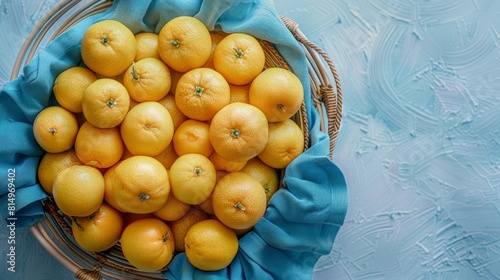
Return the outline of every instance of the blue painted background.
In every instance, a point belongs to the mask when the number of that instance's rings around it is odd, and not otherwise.
[[[376,0],[329,1],[274,0],[278,13],[298,21],[301,30],[328,53],[337,66],[343,87],[344,115],[334,160],[344,172],[349,188],[349,208],[345,222],[330,253],[317,262],[314,279],[500,279],[500,6],[500,0]],[[14,60],[22,43],[33,27],[58,0],[0,0],[0,87],[9,80]],[[71,279],[73,275],[48,255],[27,230],[17,229],[18,273],[8,275],[10,279]],[[5,260],[6,230],[2,220],[0,233],[1,259]],[[7,272],[3,263],[0,267],[0,277]]]

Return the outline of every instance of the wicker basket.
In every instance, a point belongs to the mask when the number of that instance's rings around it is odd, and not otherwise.
[[[103,277],[121,279],[165,279],[161,272],[147,272],[136,269],[125,260],[119,244],[104,252],[91,253],[80,248],[74,240],[71,234],[71,219],[60,212],[51,198],[43,201],[45,217],[30,228],[34,236],[48,252],[66,267],[74,273],[77,279],[103,279]],[[340,83],[334,64],[325,52],[308,40],[300,30],[295,22],[282,16],[282,20],[303,48],[307,58],[308,70],[310,78],[310,92],[315,110],[321,115],[320,129],[328,134],[330,141],[330,155],[332,157],[340,125],[342,106],[342,95]],[[83,19],[97,13],[105,11],[112,5],[112,1],[92,1],[85,3],[72,0],[64,0],[54,7],[40,22],[34,29],[23,45],[17,58],[10,79],[15,79],[24,65],[28,63],[41,47]],[[266,67],[281,67],[289,70],[288,65],[270,43],[261,41],[266,55]],[[306,149],[309,143],[308,121],[304,103],[294,119],[303,131]]]

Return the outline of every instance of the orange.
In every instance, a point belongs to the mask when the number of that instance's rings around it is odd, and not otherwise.
[[[132,64],[137,52],[137,43],[133,33],[123,24],[115,20],[104,20],[93,24],[85,31],[81,43],[81,54],[83,61],[88,68],[97,73],[107,77],[117,76],[126,70]]]
[[[209,133],[209,137],[215,151],[221,156],[231,161],[244,161],[254,157],[260,153],[264,148],[267,142],[268,136],[268,123],[266,117],[260,110],[253,106],[245,103],[236,102],[231,103],[220,110],[214,117],[211,122]]]
[[[158,160],[165,168],[165,169],[169,170],[174,161],[179,157],[175,151],[172,141],[168,147],[158,155],[153,157],[154,158]]]
[[[229,103],[230,99],[230,90],[229,85],[221,74],[214,70],[209,68],[197,68],[185,73],[179,80],[176,87],[175,100],[178,107],[181,112],[188,117],[194,119],[204,121],[210,120],[219,110]]]
[[[37,177],[42,188],[50,195],[52,195],[52,191],[53,183],[58,173],[66,168],[74,165],[78,165],[82,164],[76,155],[73,149],[68,150],[60,153],[46,153],[42,158],[38,166],[37,171]]]
[[[122,141],[118,127],[108,128],[98,128],[92,125],[88,122],[85,122],[80,128],[77,135],[75,143],[75,151],[77,156],[84,164],[96,167],[97,168],[107,168],[112,166],[120,160],[124,151],[124,145]]]
[[[207,61],[210,55],[212,44],[210,34],[205,25],[199,20],[193,17],[187,16],[180,16],[172,19],[163,26],[159,33],[158,44],[158,48],[161,59],[171,68],[180,72],[186,72],[192,69],[200,67]]]
[[[214,214],[213,206],[212,201],[212,193],[205,201],[197,205],[199,207],[208,214],[213,216]],[[218,170],[216,172],[216,183],[223,177],[229,173],[230,172]]]
[[[206,200],[211,194],[216,182],[216,171],[209,159],[204,156],[197,154],[187,154],[179,157],[173,164],[170,169],[170,182],[173,193],[178,200],[187,204],[196,205]]]
[[[267,207],[266,198],[266,194],[261,184],[255,179],[246,173],[240,172],[234,172],[226,175],[219,181],[213,191],[212,198],[212,202],[215,215],[219,220],[227,226],[234,229],[244,229],[254,226],[263,216]]]
[[[175,93],[176,87],[178,82],[181,77],[185,72],[180,72],[173,69],[170,69],[171,79],[171,85],[169,93],[171,95],[175,95]]]
[[[229,84],[230,88],[230,103],[236,102],[249,103],[249,95],[248,97],[249,92],[250,84],[240,85]]]
[[[174,241],[171,230],[166,223],[157,218],[144,218],[135,221],[128,225],[124,230],[121,237],[121,246],[123,254],[128,262],[137,268],[148,271],[154,271],[162,269],[170,262],[173,257],[174,245]]]
[[[88,69],[80,66],[75,66],[65,70],[57,76],[54,82],[53,91],[55,97],[60,106],[74,113],[78,113],[82,112],[82,99],[84,91],[88,85],[98,79],[95,73]]]
[[[189,119],[182,123],[175,132],[173,138],[173,142],[174,148],[176,152],[179,156],[186,154],[193,153],[200,154],[207,157],[213,152],[213,148],[208,136],[210,126],[208,123],[191,119]]]
[[[118,205],[127,212],[142,214],[151,213],[156,211],[162,207],[166,202],[170,189],[169,178],[166,170],[158,160],[147,156],[134,156],[120,162],[113,171],[112,182],[111,180],[113,194]]]
[[[122,215],[124,219],[124,228],[126,227],[133,222],[140,219],[147,218],[155,218],[155,216],[151,213],[144,214],[128,213],[123,213]]]
[[[279,122],[288,119],[298,112],[303,101],[304,92],[302,84],[298,77],[290,71],[286,70],[286,69],[274,67],[275,68],[268,68],[256,77],[251,83],[249,91],[249,103],[255,106],[264,112],[269,122]]]
[[[55,203],[62,212],[69,216],[85,217],[90,215],[98,209],[102,203],[104,194],[104,181],[103,176],[97,168],[84,165],[74,165],[63,170],[58,174],[54,182],[52,191]]]
[[[303,133],[299,126],[293,121],[288,119],[284,121],[275,123],[269,123],[269,136],[267,144],[263,151],[258,156],[264,163],[274,168],[284,168],[299,155],[304,151],[304,138]]]
[[[208,217],[207,213],[195,207],[191,207],[189,211],[185,215],[178,219],[167,223],[171,229],[173,233],[174,240],[175,246],[175,251],[180,252],[185,252],[184,243],[184,239],[190,227],[196,223],[203,220],[207,219]]]
[[[216,47],[213,54],[213,63],[215,70],[221,73],[228,82],[237,85],[242,85],[250,83],[259,73],[263,71],[265,63],[265,54],[258,40],[249,34],[237,33],[232,33],[221,40]]]
[[[158,103],[162,104],[169,112],[171,116],[173,122],[174,128],[174,132],[185,120],[189,119],[180,111],[175,102],[175,95],[170,93],[165,96],[165,97],[158,101]]]
[[[106,250],[117,244],[122,234],[124,222],[120,212],[104,202],[94,213],[86,217],[75,217],[72,221],[72,232],[76,242],[84,249],[91,252],[98,252]]]
[[[174,221],[179,219],[185,215],[191,208],[192,206],[184,203],[180,201],[174,196],[172,192],[170,192],[166,202],[160,209],[152,213],[155,216],[165,221]]]
[[[252,227],[244,229],[234,229],[235,232],[238,238],[241,238],[242,237],[253,229],[254,228],[252,225]]]
[[[129,110],[130,98],[126,89],[122,84],[115,80],[108,78],[103,78],[95,81],[86,88],[83,95],[82,102],[83,113],[87,121],[93,125],[100,128],[110,128],[118,126],[122,121]]]
[[[127,114],[120,127],[122,138],[128,150],[135,155],[141,155],[156,156],[166,149],[173,137],[173,124],[172,119],[167,109],[157,102],[143,102],[133,107]]]
[[[156,58],[145,58],[133,63],[126,71],[126,73],[123,78],[123,84],[127,90],[131,98],[138,102],[153,101],[158,101],[168,94],[171,84],[171,80],[169,68],[160,60]]]
[[[135,35],[137,46],[137,52],[134,61],[138,61],[145,58],[155,58],[160,59],[158,48],[158,34],[151,32],[142,32]]]
[[[244,167],[247,162],[246,160],[242,161],[231,161],[221,156],[216,152],[215,151],[210,154],[209,158],[214,165],[214,166],[217,170],[221,170],[229,172],[235,172],[239,171]]]
[[[212,42],[212,46],[210,55],[206,62],[202,67],[205,67],[214,69],[213,62],[213,53],[215,49],[215,48],[220,41],[227,36],[227,34],[222,32],[217,32],[211,31],[210,34]]]
[[[59,153],[70,149],[74,143],[78,129],[78,124],[75,115],[69,111],[59,106],[51,106],[42,110],[36,117],[33,124],[33,134],[36,141],[44,151],[52,153]]]
[[[113,177],[115,168],[118,166],[119,162],[114,165],[106,170],[103,175],[105,185],[104,196],[104,201],[105,201],[111,206],[117,210],[123,213],[124,213],[128,212],[126,210],[120,207],[116,201],[115,193],[113,190]]]
[[[267,201],[268,203],[270,199],[278,189],[279,185],[279,179],[277,170],[269,166],[264,163],[257,157],[255,157],[247,162],[246,164],[240,171],[248,174],[260,182],[266,193]]]
[[[106,202],[115,209],[123,213],[124,213],[128,212],[126,210],[119,206],[116,200],[115,192],[113,190],[114,185],[113,183],[114,179],[113,177],[114,173],[114,169],[118,166],[119,162],[118,163],[107,169],[105,173],[103,175],[105,187],[103,200]]]
[[[223,224],[219,221],[214,219],[207,219],[194,224],[188,231],[184,240],[186,257],[191,264],[200,270],[209,271],[214,271],[222,269],[226,267],[232,262],[238,251],[238,240],[234,231]]]

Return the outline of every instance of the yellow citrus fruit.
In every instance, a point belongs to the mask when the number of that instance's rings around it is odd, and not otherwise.
[[[235,172],[239,171],[244,167],[247,162],[246,160],[242,161],[232,161],[225,158],[221,156],[215,151],[210,154],[209,158],[214,165],[214,166],[217,170],[221,170],[229,172]]]
[[[244,161],[254,157],[260,153],[264,148],[267,142],[268,136],[268,123],[266,117],[258,108],[246,103],[235,102],[230,104],[219,110],[212,120],[210,125],[209,136],[211,142],[216,152],[223,157],[232,161]]]
[[[212,201],[212,194],[210,194],[210,196],[203,202],[197,205],[201,208],[199,209],[201,209],[206,213],[213,216],[214,215]]]
[[[76,154],[82,163],[99,168],[107,168],[112,166],[120,160],[124,151],[124,145],[121,139],[119,127],[107,128],[99,128],[92,125],[88,122],[85,122],[80,128],[77,135],[75,143],[75,150]]]
[[[166,203],[170,188],[168,173],[161,163],[157,160],[148,156],[134,156],[120,162],[113,171],[112,182],[112,189],[117,204],[123,209],[128,212],[142,214],[151,213],[158,210]]]
[[[212,44],[209,30],[206,27],[201,21],[193,17],[187,16],[179,16],[168,21],[161,29],[159,33],[158,44],[158,48],[161,59],[171,68],[180,72],[186,72],[192,69],[200,67],[207,61],[210,55]]]
[[[213,216],[215,215],[214,213],[212,201],[212,194],[210,194],[210,196],[203,202],[197,205],[204,211],[208,214]],[[230,172],[220,170],[216,170],[216,183],[223,177],[229,173]]]
[[[250,84],[240,85],[229,84],[230,88],[230,103],[239,102],[245,103],[249,103],[249,92]]]
[[[213,62],[213,53],[215,49],[215,48],[220,41],[227,36],[227,34],[222,32],[215,32],[211,31],[210,34],[212,42],[212,46],[210,55],[206,62],[202,67],[205,67],[214,69]]]
[[[121,213],[106,203],[104,201],[99,208],[93,213],[86,217],[75,217],[72,221],[72,232],[76,242],[84,249],[93,252],[98,252],[106,250],[117,244],[122,234],[124,222]]]
[[[126,71],[126,73],[123,78],[123,84],[127,90],[131,98],[138,102],[153,101],[158,101],[167,95],[170,89],[171,84],[171,80],[169,68],[161,60],[154,58],[145,58],[133,63]]]
[[[140,219],[147,218],[155,218],[155,216],[151,213],[144,214],[128,213],[123,213],[122,215],[124,219],[124,228],[126,227],[133,222]]]
[[[171,166],[179,156],[175,151],[174,147],[172,141],[168,147],[158,155],[153,157],[154,158],[158,160],[165,168],[165,169],[169,170]]]
[[[173,69],[170,69],[171,77],[171,85],[169,93],[171,95],[175,95],[175,92],[177,84],[179,80],[185,72],[180,72]]]
[[[232,262],[238,251],[238,240],[234,231],[223,224],[219,221],[214,219],[206,219],[191,226],[184,239],[186,256],[189,262],[198,269],[206,271],[214,271],[222,269],[226,267]]]
[[[174,134],[173,139],[173,145],[176,152],[179,156],[192,153],[200,154],[207,157],[213,152],[213,148],[208,136],[210,126],[208,123],[191,119],[188,119],[180,125]]]
[[[127,148],[132,154],[137,155],[157,156],[170,144],[173,137],[173,124],[172,119],[167,109],[157,102],[143,102],[130,109],[120,127],[122,138]]]
[[[187,204],[196,205],[206,200],[212,192],[216,182],[216,171],[213,165],[207,157],[197,154],[187,154],[179,157],[172,165],[170,169],[170,178],[171,190],[177,199]]]
[[[186,116],[180,111],[175,102],[175,95],[170,93],[165,96],[165,97],[158,101],[158,103],[162,104],[169,112],[171,116],[173,123],[174,127],[174,131],[186,120],[189,118]]]
[[[254,228],[252,225],[252,227],[244,229],[234,229],[235,232],[238,238],[241,238],[242,237],[253,229]]]
[[[266,193],[267,201],[268,203],[270,199],[278,189],[279,185],[279,178],[278,173],[276,169],[271,167],[264,163],[257,157],[255,157],[247,162],[246,164],[240,171],[248,174],[254,178],[261,183]]]
[[[42,158],[38,166],[37,171],[37,176],[40,184],[45,191],[50,195],[52,195],[52,191],[53,183],[58,173],[66,168],[74,165],[78,165],[82,164],[76,155],[73,149],[68,150],[60,153],[46,153]]]
[[[264,112],[269,122],[276,122],[283,121],[290,118],[299,110],[304,98],[304,92],[302,84],[298,77],[290,71],[282,68],[273,67],[267,69],[257,76],[251,83],[249,91],[249,103],[255,106]]]
[[[217,218],[228,227],[235,229],[246,229],[256,224],[263,216],[266,210],[267,204],[265,191],[260,183],[248,174],[241,172],[234,172],[226,175],[217,183],[213,191],[212,197],[212,201],[214,212]]]
[[[175,252],[185,252],[184,243],[184,239],[189,228],[196,223],[203,220],[207,219],[208,217],[207,213],[195,207],[191,207],[187,213],[180,218],[167,223],[171,229],[173,233],[175,248]]]
[[[157,218],[144,218],[135,221],[128,225],[124,230],[121,237],[121,244],[123,255],[131,264],[137,268],[148,271],[154,271],[162,269],[170,262],[173,257],[174,245],[174,241],[171,230],[166,223]]]
[[[181,112],[188,117],[194,119],[204,121],[210,120],[219,110],[229,103],[230,99],[230,90],[229,85],[225,80],[221,74],[214,70],[209,68],[196,68],[184,74],[179,80],[176,87],[175,100],[178,107]]]
[[[41,148],[47,152],[54,153],[59,153],[68,150],[73,146],[78,129],[78,124],[75,115],[69,111],[59,106],[51,106],[42,110],[36,117],[33,124],[33,134],[37,143],[39,144]]]
[[[53,185],[53,194],[54,200],[59,209],[65,214],[69,216],[85,217],[90,215],[96,211],[102,203],[104,194],[104,181],[103,176],[97,168],[84,165],[75,165],[62,170],[57,176]]]
[[[123,24],[115,20],[104,20],[93,24],[84,33],[81,44],[81,53],[82,59],[86,66],[95,72],[104,76],[109,77],[117,76],[126,70],[132,64],[137,52],[137,43],[133,33]]]
[[[221,40],[216,47],[213,54],[213,63],[215,70],[221,73],[228,82],[237,85],[242,85],[250,83],[259,73],[263,71],[265,63],[265,54],[258,40],[249,34],[237,33],[232,33]]]
[[[84,91],[88,85],[98,79],[95,73],[88,69],[80,66],[74,66],[64,71],[57,76],[54,82],[53,91],[55,97],[60,106],[74,113],[78,113],[82,112],[82,99]]]
[[[113,190],[114,184],[113,186],[114,177],[113,179],[115,167],[116,168],[120,162],[120,161],[114,165],[106,170],[106,171],[103,175],[105,187],[104,194],[104,201],[105,201],[111,206],[117,210],[123,213],[124,213],[128,212],[126,210],[119,206],[116,200],[115,193]]]
[[[265,148],[258,156],[264,163],[274,168],[284,168],[299,155],[304,151],[304,139],[303,132],[297,124],[288,118],[286,121],[273,123],[269,123],[269,137]]]
[[[160,209],[152,213],[155,216],[165,221],[174,221],[179,219],[185,215],[190,210],[192,206],[188,204],[184,203],[180,201],[174,196],[172,192],[170,192],[166,202]]]
[[[151,32],[143,32],[135,34],[137,46],[137,52],[134,61],[138,61],[145,58],[155,58],[160,59],[158,48],[158,34]]]
[[[82,102],[83,113],[87,121],[94,126],[101,128],[110,128],[118,126],[122,121],[129,110],[130,98],[126,89],[122,84],[115,80],[107,78],[103,78],[95,81],[86,88],[83,95]]]
[[[122,160],[126,159],[130,157],[135,156],[125,147],[124,146],[124,151],[122,156],[121,159]]]

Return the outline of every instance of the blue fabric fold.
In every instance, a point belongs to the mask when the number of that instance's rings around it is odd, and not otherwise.
[[[53,82],[59,73],[72,66],[81,65],[80,44],[83,33],[92,23],[106,19],[118,19],[134,32],[158,32],[164,24],[173,18],[182,15],[195,16],[207,25],[210,30],[221,30],[227,32],[244,32],[272,43],[302,82],[304,88],[310,134],[310,148],[293,161],[286,169],[283,186],[272,198],[265,215],[250,233],[240,239],[240,249],[236,257],[229,267],[215,272],[206,272],[195,269],[187,260],[184,253],[176,255],[165,275],[170,279],[311,279],[313,268],[319,257],[329,253],[339,229],[343,223],[347,209],[347,187],[342,172],[329,158],[329,137],[319,130],[319,115],[312,107],[306,58],[301,47],[280,19],[271,0],[201,0],[173,1],[161,0],[155,1],[115,0],[111,8],[102,13],[94,15],[83,20],[50,43],[27,64],[18,78],[6,84],[0,92],[0,129],[3,143],[0,147],[0,197],[1,205],[7,205],[8,183],[7,176],[9,168],[16,168],[15,186],[17,227],[30,226],[44,216],[40,201],[48,197],[37,183],[36,170],[44,151],[37,145],[32,133],[32,124],[37,114],[44,108],[55,103],[52,91]],[[6,207],[2,207],[0,213],[5,220],[10,214]]]

